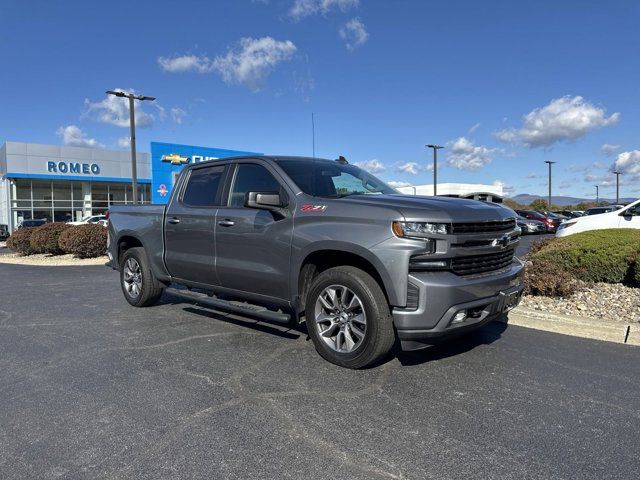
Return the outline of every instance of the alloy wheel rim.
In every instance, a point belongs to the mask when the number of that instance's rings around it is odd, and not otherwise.
[[[140,265],[134,258],[129,258],[125,263],[123,274],[123,284],[125,289],[129,296],[135,298],[139,296],[142,288],[142,277]]]
[[[362,344],[365,337],[367,324],[366,317],[362,302],[354,292],[344,285],[332,285],[325,288],[317,298],[315,306],[315,321],[320,337],[327,346],[339,353],[350,353],[357,349]]]

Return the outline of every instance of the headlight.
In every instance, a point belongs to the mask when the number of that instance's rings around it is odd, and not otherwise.
[[[434,234],[447,234],[449,229],[448,224],[438,223],[416,222],[401,222],[397,221],[392,223],[392,229],[395,235],[399,237],[413,237],[422,238]]]

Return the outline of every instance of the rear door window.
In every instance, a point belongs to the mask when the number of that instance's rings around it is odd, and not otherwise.
[[[203,168],[198,168],[191,171],[185,188],[182,197],[182,202],[187,205],[197,207],[208,207],[220,205],[220,200],[225,170],[225,165],[220,165]]]

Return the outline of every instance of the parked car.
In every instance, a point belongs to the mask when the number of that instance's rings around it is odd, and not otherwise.
[[[567,221],[560,226],[555,237],[562,237],[581,232],[593,230],[620,228],[629,228],[640,229],[640,200],[639,200],[620,210],[616,210],[599,214],[587,215]]]
[[[23,220],[19,226],[18,225],[18,229],[22,228],[33,227],[37,227],[45,224],[48,221],[45,219],[29,219],[27,220]]]
[[[578,214],[577,211],[561,210],[562,211],[557,211],[551,212],[557,215],[559,215],[565,218],[565,219],[574,218],[581,216],[582,216],[582,213]]]
[[[0,240],[6,240],[9,236],[9,230],[8,225],[4,224],[0,224]]]
[[[306,321],[308,334],[321,357],[342,367],[359,368],[377,362],[391,351],[397,337],[400,348],[413,351],[428,346],[437,338],[449,338],[483,325],[517,305],[523,288],[523,266],[514,254],[519,238],[514,211],[497,204],[466,199],[402,195],[372,175],[342,159],[335,161],[294,157],[233,157],[184,166],[166,205],[112,206],[109,219],[108,265],[120,271],[121,288],[126,301],[137,308],[155,304],[165,289],[176,297],[206,306],[284,324]],[[217,298],[217,294],[246,301]]]
[[[517,214],[524,217],[528,219],[536,220],[544,223],[546,227],[546,232],[553,233],[557,230],[558,226],[561,222],[559,218],[555,217],[550,217],[539,212],[531,210],[516,210]]]
[[[66,223],[71,225],[94,224],[101,224],[106,227],[107,218],[108,217],[102,214],[98,215],[93,215],[87,216],[79,221],[71,221]]]
[[[613,212],[622,208],[624,208],[624,206],[618,205],[608,205],[610,206],[594,207],[590,208],[585,211],[585,216],[596,215],[606,213]]]
[[[585,215],[585,212],[580,210],[573,210],[571,212],[575,218],[581,217]]]
[[[547,229],[546,225],[541,221],[533,219],[529,219],[522,216],[517,216],[517,224],[521,229],[523,234],[529,234],[546,233]]]

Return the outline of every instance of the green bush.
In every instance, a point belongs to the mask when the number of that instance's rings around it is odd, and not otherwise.
[[[22,255],[30,255],[34,253],[31,246],[31,236],[39,227],[27,227],[16,230],[12,233],[7,240],[6,245],[8,248]]]
[[[556,239],[544,245],[529,257],[533,263],[542,262],[551,263],[578,279],[589,282],[596,282],[640,284],[640,267],[638,263],[640,259],[640,230],[628,229],[609,229],[584,232]]]
[[[577,281],[572,275],[553,263],[546,261],[528,261],[525,265],[525,295],[536,295],[552,297],[567,297],[573,294],[577,289]]]
[[[48,223],[36,228],[30,238],[31,248],[34,253],[39,253],[57,255],[64,253],[58,243],[61,233],[70,228],[71,226],[65,223],[59,222],[55,222],[53,223]]]
[[[84,224],[82,225],[77,225],[65,230],[60,236],[59,241],[60,248],[66,253],[72,254],[77,258],[91,258],[105,255],[107,238],[107,230],[104,226],[96,224]]]

